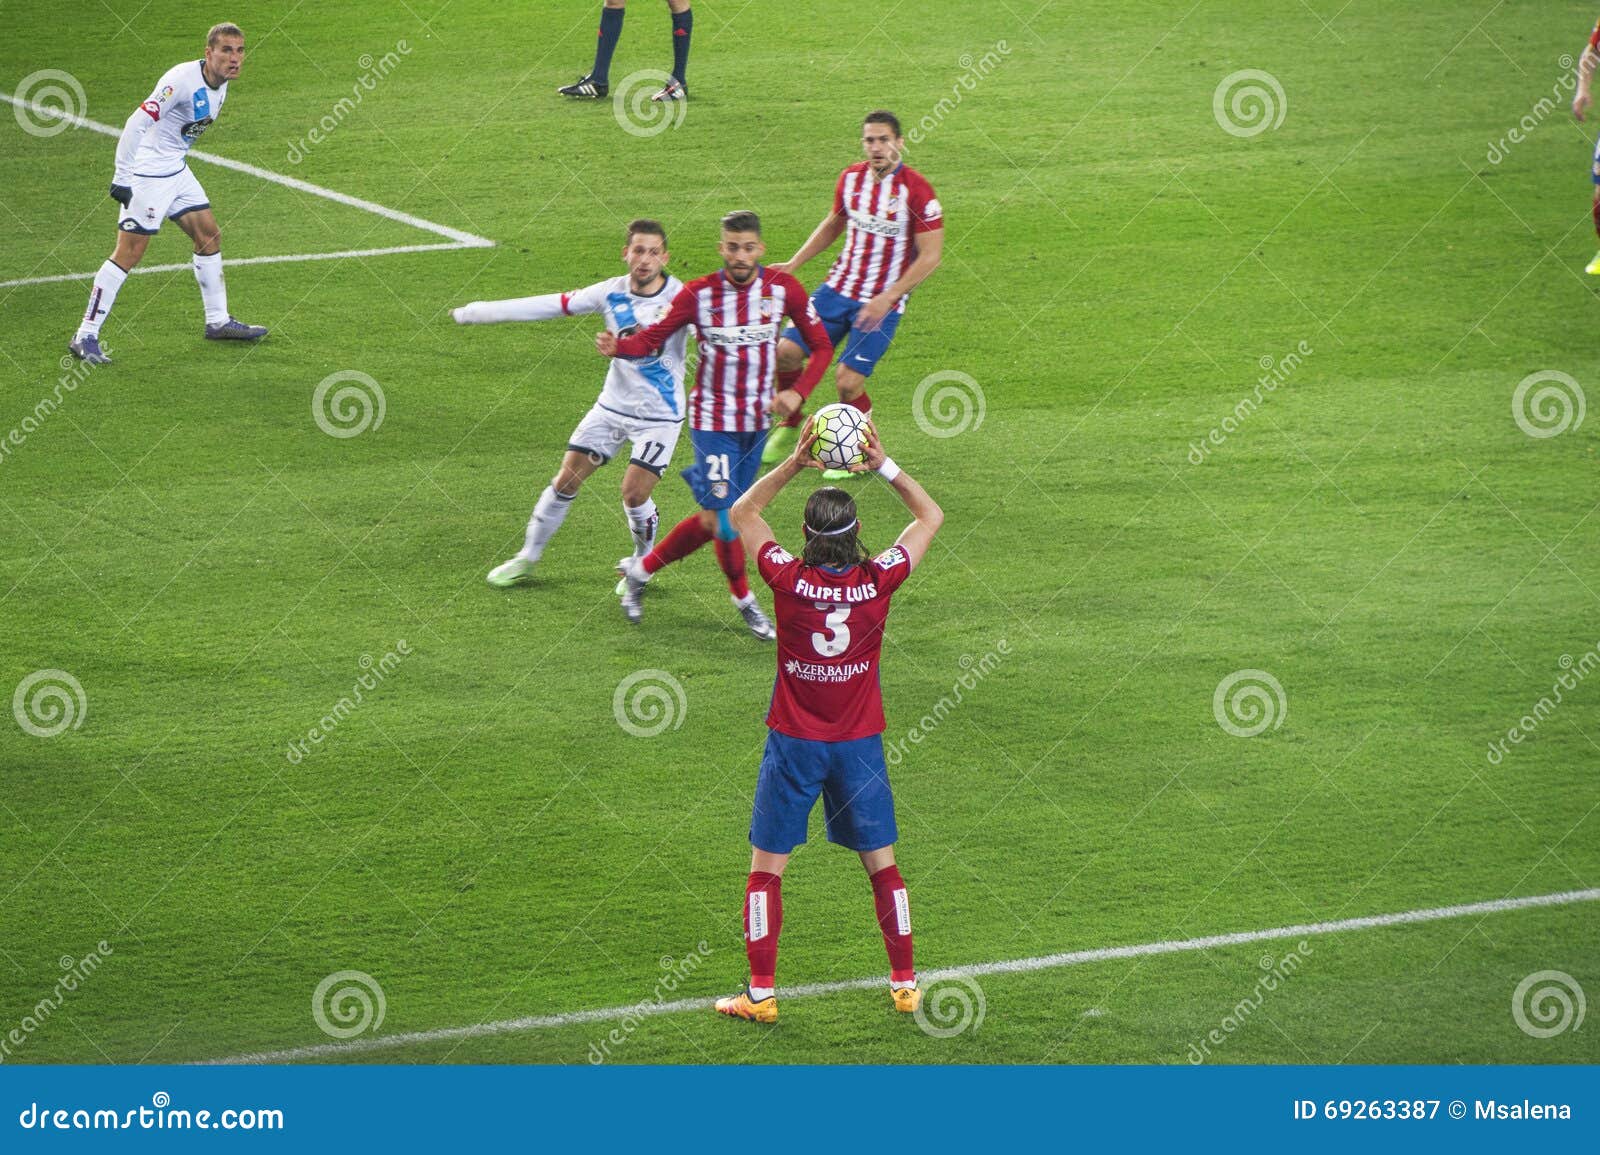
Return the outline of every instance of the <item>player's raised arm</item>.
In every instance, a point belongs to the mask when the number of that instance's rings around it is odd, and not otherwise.
[[[747,552],[754,554],[767,542],[775,539],[770,527],[760,515],[784,487],[806,468],[822,468],[822,464],[811,452],[817,438],[812,419],[808,418],[792,453],[769,473],[757,480],[729,511],[729,520],[737,531]]]
[[[605,291],[609,282],[602,282],[570,293],[556,293],[493,301],[478,301],[453,309],[451,315],[458,324],[483,324],[522,321],[536,321],[601,312],[605,303]]]
[[[620,338],[606,331],[596,335],[596,346],[599,352],[608,357],[620,356],[634,358],[656,354],[672,335],[692,322],[696,313],[696,293],[687,286],[675,296],[667,313],[655,324],[639,332]]]
[[[914,569],[920,562],[943,523],[943,511],[922,486],[896,465],[885,453],[875,428],[869,422],[866,427],[866,438],[863,448],[864,462],[852,468],[852,472],[875,471],[888,482],[908,508],[914,519],[899,536],[896,543],[906,554],[910,568]]]

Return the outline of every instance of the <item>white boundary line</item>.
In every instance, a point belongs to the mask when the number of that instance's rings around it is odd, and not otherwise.
[[[386,255],[399,253],[494,247],[495,242],[490,239],[434,222],[289,176],[205,151],[191,149],[188,156],[351,207],[448,238],[449,243],[388,247],[325,253],[283,255],[223,261],[225,265],[275,263]],[[11,94],[0,92],[0,101],[115,138],[121,136],[121,129],[29,100],[20,100]],[[91,280],[95,272],[65,274],[0,281],[0,288],[76,280]],[[137,266],[133,273],[152,273],[188,269],[188,264]]]
[[[919,972],[919,980],[924,986],[944,980],[1043,970],[1112,960],[1193,951],[1260,942],[1401,925],[1600,900],[1600,887],[1545,895],[1510,898],[1188,939],[1076,951],[1023,959],[976,964]],[[651,1002],[480,1023],[470,1026],[432,1029],[238,1055],[203,1061],[203,1065],[279,1063],[392,1049],[414,1044],[454,1040],[708,1009],[713,999],[697,998],[658,1003]],[[876,977],[780,988],[778,993],[791,999],[884,987],[886,979]]]

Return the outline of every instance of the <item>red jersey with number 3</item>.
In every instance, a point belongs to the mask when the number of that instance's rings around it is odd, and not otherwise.
[[[777,634],[778,673],[767,721],[769,728],[793,737],[825,741],[844,741],[881,734],[885,727],[879,678],[880,647],[892,595],[910,573],[910,561],[903,548],[894,545],[867,563],[843,570],[807,565],[770,540],[759,549],[757,557],[761,577],[773,591]]]

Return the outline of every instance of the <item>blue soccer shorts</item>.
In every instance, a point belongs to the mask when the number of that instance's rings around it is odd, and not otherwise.
[[[690,437],[695,459],[692,465],[681,472],[702,509],[714,511],[729,509],[756,479],[768,431],[731,432],[690,429]]]
[[[846,297],[824,283],[812,293],[811,302],[836,349],[842,348],[840,363],[865,377],[871,376],[878,362],[887,352],[902,315],[899,311],[891,311],[873,331],[859,331],[852,327],[863,303]],[[809,347],[797,328],[791,327],[782,336],[809,352]]]
[[[789,736],[774,730],[769,732],[756,787],[749,839],[755,848],[771,853],[787,854],[806,841],[808,817],[820,794],[823,800],[827,840],[862,853],[892,845],[898,839],[893,800],[880,734],[837,743]]]

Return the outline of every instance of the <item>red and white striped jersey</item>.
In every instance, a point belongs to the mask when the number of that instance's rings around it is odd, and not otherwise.
[[[665,317],[645,330],[617,340],[617,354],[626,358],[653,354],[677,331],[692,324],[699,344],[695,386],[689,398],[690,428],[708,431],[752,432],[769,428],[778,343],[785,315],[799,328],[811,352],[797,387],[804,395],[819,380],[834,354],[832,344],[801,283],[788,273],[761,267],[746,285],[737,285],[721,271],[691,281],[675,296]]]
[[[848,218],[844,244],[825,282],[843,296],[863,302],[886,290],[916,258],[916,235],[943,228],[942,208],[931,185],[921,174],[902,163],[881,179],[875,179],[865,160],[845,168],[837,181],[833,212]],[[896,312],[905,309],[904,297],[896,304]]]

